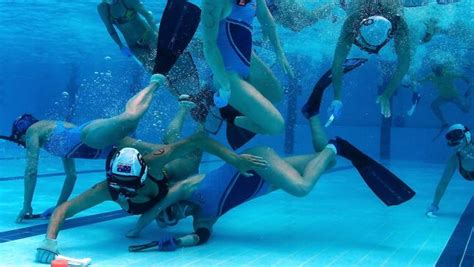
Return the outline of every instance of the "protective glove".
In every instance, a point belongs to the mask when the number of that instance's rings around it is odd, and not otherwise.
[[[343,105],[342,101],[338,100],[333,100],[328,108],[328,116],[333,115],[337,118],[341,115],[342,111]]]
[[[425,214],[427,216],[433,218],[437,217],[436,213],[438,212],[439,208],[437,205],[433,204],[432,203]]]
[[[229,90],[220,90],[214,94],[213,99],[215,106],[219,108],[223,108],[223,107],[227,106],[230,98],[231,91]]]
[[[177,239],[174,237],[165,237],[160,240],[156,241],[158,242],[158,251],[175,251],[178,247],[177,243]]]
[[[42,242],[40,246],[37,248],[36,259],[37,262],[46,263],[51,263],[51,261],[55,259],[56,255],[59,255],[58,246],[57,240],[53,239],[45,238]]]

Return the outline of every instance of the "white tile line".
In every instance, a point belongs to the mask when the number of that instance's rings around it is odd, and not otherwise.
[[[474,227],[472,227],[471,230],[469,237],[466,243],[462,257],[458,266],[461,267],[462,264],[464,260],[467,250],[467,248],[468,248],[472,237],[474,232]]]

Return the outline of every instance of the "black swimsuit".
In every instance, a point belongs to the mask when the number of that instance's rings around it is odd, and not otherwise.
[[[129,199],[127,199],[128,204],[128,208],[127,212],[133,215],[142,214],[150,209],[156,204],[162,200],[167,194],[169,189],[167,184],[168,180],[165,176],[162,180],[158,180],[150,175],[147,175],[149,179],[157,184],[159,188],[159,192],[158,195],[146,202],[141,203],[137,203],[133,202]],[[109,191],[113,200],[116,201],[119,197],[119,192],[110,190]]]
[[[457,154],[459,165],[459,172],[463,178],[464,178],[469,181],[474,181],[474,171],[468,171],[463,168],[460,154],[458,152]]]

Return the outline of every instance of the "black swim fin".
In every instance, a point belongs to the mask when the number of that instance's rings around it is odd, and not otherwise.
[[[326,88],[332,83],[332,69],[328,69],[318,81],[313,88],[312,94],[310,96],[307,101],[302,108],[302,112],[304,116],[308,119],[318,114],[319,114],[322,97]],[[351,59],[346,59],[343,65],[343,74],[347,73],[364,64],[368,60],[364,58],[353,58]]]
[[[231,106],[227,106],[220,109],[221,117],[227,121],[226,135],[229,145],[235,150],[241,147],[250,141],[256,134],[256,133],[247,130],[237,126],[234,123],[235,117],[243,115],[238,111]]]
[[[406,184],[399,178],[389,170],[359,150],[347,141],[337,136],[336,139],[330,142],[336,146],[339,155],[351,161],[353,165],[357,170],[371,190],[376,194],[378,198],[388,206],[399,205],[411,199],[416,193]]]
[[[157,54],[155,60],[155,65],[153,70],[153,74],[159,73],[165,75],[168,73],[179,57],[184,51],[194,35],[199,25],[201,12],[200,8],[186,0],[168,0],[160,22],[159,33],[157,43]]]
[[[146,251],[153,248],[157,248],[159,246],[159,242],[155,241],[153,241],[148,243],[140,245],[133,245],[129,246],[129,252],[141,252]]]

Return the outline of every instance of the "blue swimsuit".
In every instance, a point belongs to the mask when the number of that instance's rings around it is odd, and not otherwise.
[[[187,201],[194,203],[200,207],[199,211],[196,215],[197,218],[217,219],[228,211],[237,206],[250,200],[271,192],[271,185],[263,179],[256,173],[252,171],[253,177],[246,177],[241,175],[236,168],[226,163],[222,167],[207,174],[205,178]]]
[[[51,154],[57,156],[67,158],[102,159],[107,157],[109,153],[112,149],[112,147],[108,147],[104,149],[98,149],[92,148],[81,142],[81,133],[82,129],[90,123],[86,123],[76,127],[70,128],[64,128],[64,122],[58,121],[54,130],[48,137],[47,141],[44,143],[43,148]]]
[[[237,72],[242,78],[248,78],[250,71],[250,64],[252,49],[252,22],[256,12],[256,5],[255,0],[253,0],[242,6],[237,4],[235,0],[232,0],[232,11],[230,15],[220,22],[217,41],[217,45],[223,57],[225,67],[226,71]]]

